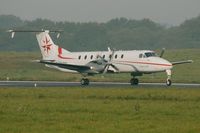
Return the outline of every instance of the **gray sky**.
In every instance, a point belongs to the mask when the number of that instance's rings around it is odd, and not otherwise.
[[[184,20],[192,18],[200,15],[200,0],[0,0],[0,15],[5,14],[12,14],[20,17],[26,20],[32,20],[36,18],[45,18],[50,19],[56,21],[62,21],[85,22],[94,21],[101,22],[105,22],[113,18],[120,17],[125,17],[131,19],[140,19],[147,18],[151,19],[156,22],[164,24],[168,24],[177,25],[183,22]]]

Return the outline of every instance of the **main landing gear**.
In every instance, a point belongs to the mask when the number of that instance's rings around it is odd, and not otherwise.
[[[138,85],[139,84],[139,80],[136,78],[132,78],[130,81],[131,85]]]
[[[133,77],[130,81],[131,85],[138,85],[139,83],[139,79],[135,77],[140,76],[144,75],[141,73],[131,73],[132,78]]]
[[[81,85],[89,85],[89,79],[85,78],[82,78],[80,82],[81,82]]]

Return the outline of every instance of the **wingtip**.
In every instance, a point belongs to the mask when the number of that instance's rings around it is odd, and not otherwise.
[[[29,62],[38,63],[41,61],[39,60],[32,60]]]
[[[188,62],[193,63],[195,61],[191,60],[188,60]]]
[[[9,33],[13,32],[13,30],[6,30],[6,32],[10,32]]]

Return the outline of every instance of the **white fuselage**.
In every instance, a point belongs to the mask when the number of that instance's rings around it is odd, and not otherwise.
[[[172,68],[172,64],[166,60],[157,56],[152,56],[148,57],[144,54],[147,53],[154,53],[153,51],[145,50],[134,50],[130,51],[115,51],[115,52],[112,58],[112,64],[116,66],[117,67],[119,71],[116,72],[128,73],[134,72],[149,73],[160,72],[165,71]],[[109,60],[112,53],[111,51],[106,51],[86,52],[65,52],[63,49],[62,53],[57,56],[56,62],[60,62],[68,64],[79,65],[83,66],[90,62],[94,60],[98,60],[99,56],[105,59],[105,60]],[[68,69],[58,68],[60,67],[53,67],[62,71],[69,72],[77,72]],[[108,70],[110,70],[114,72],[115,72],[117,71],[110,66]]]
[[[135,73],[133,72],[140,73],[147,73],[160,72],[168,70],[172,68],[172,64],[166,60],[157,56],[156,55],[154,51],[146,50],[140,50],[118,51],[113,51],[108,48],[108,51],[104,51],[84,52],[71,52],[58,46],[59,45],[55,45],[48,33],[49,32],[42,32],[36,35],[43,58],[44,61],[46,62],[47,66],[61,70],[61,71],[70,72],[88,73],[89,74],[94,73],[98,74],[103,72],[104,73],[109,71],[114,72],[121,72],[126,73],[124,72]],[[101,62],[102,64],[98,63]],[[53,63],[50,62],[53,61]]]

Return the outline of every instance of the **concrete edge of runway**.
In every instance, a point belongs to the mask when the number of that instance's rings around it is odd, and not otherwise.
[[[0,86],[3,87],[64,87],[81,86],[80,82],[72,82],[54,81],[0,81]],[[130,83],[118,82],[90,82],[90,85],[88,86],[95,87],[127,87],[131,87]],[[196,88],[200,88],[200,84],[196,83],[174,83],[173,82],[172,87],[185,87]],[[133,86],[136,87],[167,87],[165,83],[141,83],[137,86]]]

